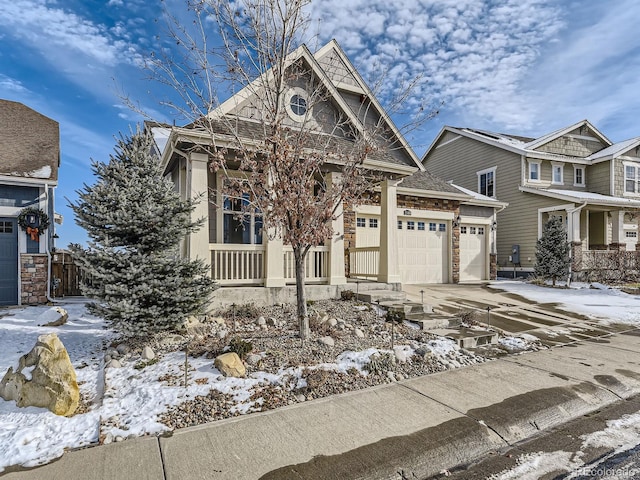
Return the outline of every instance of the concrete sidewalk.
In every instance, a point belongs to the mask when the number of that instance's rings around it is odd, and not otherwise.
[[[36,469],[6,474],[2,480],[45,479],[169,479],[376,479],[423,478],[471,461],[493,450],[513,444],[536,433],[640,393],[640,331],[635,329],[608,337],[522,355],[515,355],[482,364],[327,398],[178,431],[167,438],[148,437],[66,453],[60,460]]]

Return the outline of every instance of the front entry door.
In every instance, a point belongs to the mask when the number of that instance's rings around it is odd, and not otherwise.
[[[17,222],[15,218],[6,218],[0,217],[0,305],[16,305],[18,302],[18,233]]]

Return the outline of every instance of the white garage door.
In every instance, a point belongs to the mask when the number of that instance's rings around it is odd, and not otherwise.
[[[462,224],[460,227],[460,281],[479,281],[487,279],[487,252],[486,248],[488,231],[486,226],[480,225]]]
[[[402,283],[410,284],[429,283],[445,283],[449,282],[448,259],[448,224],[442,221],[432,220],[422,220],[403,218],[398,218],[398,242],[399,268]]]

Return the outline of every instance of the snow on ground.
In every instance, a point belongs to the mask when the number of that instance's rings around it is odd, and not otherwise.
[[[116,339],[115,334],[105,327],[103,320],[87,314],[84,303],[60,304],[70,314],[67,323],[59,327],[40,326],[48,321],[48,307],[34,307],[0,310],[0,377],[11,367],[17,367],[19,357],[31,350],[40,335],[55,331],[67,349],[76,372],[82,396],[90,405],[89,411],[68,418],[55,415],[43,408],[18,408],[13,401],[0,400],[0,472],[10,465],[36,466],[61,456],[65,449],[75,448],[102,441],[106,443],[134,436],[159,433],[170,429],[159,421],[159,417],[171,407],[208,393],[213,389],[233,397],[236,412],[243,414],[259,410],[260,399],[251,400],[253,390],[264,384],[278,385],[286,389],[298,389],[306,386],[302,367],[290,367],[275,374],[256,372],[245,378],[224,377],[214,368],[212,359],[188,357],[188,386],[184,387],[185,353],[177,352],[159,356],[155,362],[142,363],[138,357],[132,357],[120,368],[104,368],[104,355],[106,346]],[[358,352],[348,351],[341,353],[334,362],[308,367],[346,372],[353,367],[366,376],[366,366],[373,356],[389,353],[409,358],[415,352],[410,346],[396,346],[396,352],[373,348]],[[460,351],[454,341],[442,338],[424,344],[435,356],[452,359]]]
[[[640,412],[623,416],[619,419],[607,421],[607,427],[603,430],[579,437],[583,442],[579,452],[575,453],[563,451],[529,453],[518,457],[516,466],[489,477],[491,480],[536,479],[547,473],[563,470],[569,473],[568,479],[582,476],[587,472],[595,469],[612,456],[636,447],[640,441]],[[587,448],[600,448],[600,446],[614,450],[593,464],[586,466],[582,458],[582,452]]]
[[[640,324],[640,296],[627,294],[617,289],[598,284],[593,286],[586,283],[572,283],[570,288],[554,288],[535,285],[520,281],[501,280],[491,283],[491,286],[512,293],[516,294],[533,301],[541,303],[557,303],[561,309],[585,315],[605,323],[611,323],[615,322],[633,324]]]

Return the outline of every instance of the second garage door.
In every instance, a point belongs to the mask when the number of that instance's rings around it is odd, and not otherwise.
[[[487,242],[487,226],[479,225],[462,224],[460,227],[460,281],[466,282],[487,280],[487,252],[486,248]]]
[[[399,217],[398,222],[398,251],[401,282],[408,284],[431,283],[448,283],[449,279],[448,258],[448,224],[442,221],[430,220],[416,220]]]

